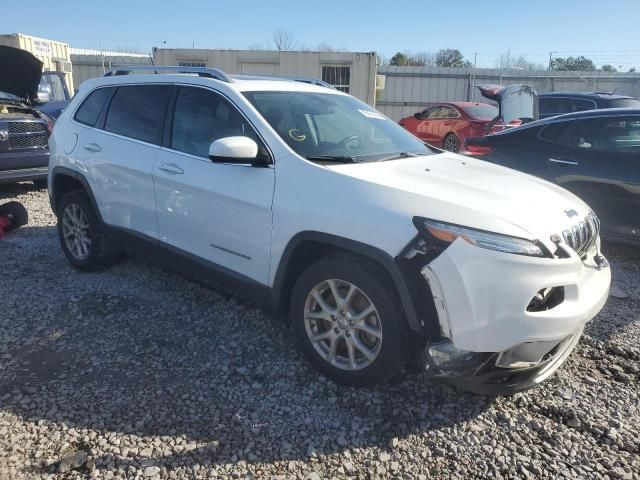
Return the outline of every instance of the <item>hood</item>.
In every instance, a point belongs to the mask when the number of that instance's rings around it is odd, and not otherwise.
[[[27,99],[32,102],[37,101],[38,86],[41,78],[42,73],[43,63],[30,53],[24,50],[0,45],[0,91],[15,95],[23,99]]]
[[[547,181],[504,167],[480,160],[451,153],[441,154],[376,163],[339,165],[328,167],[335,171],[396,190],[393,197],[410,209],[409,215],[426,217],[476,228],[532,239],[538,239],[551,248],[550,236],[561,232],[576,223],[576,218],[570,218],[567,211],[574,210],[582,220],[590,210],[584,202],[569,192]]]
[[[476,86],[484,97],[494,101],[498,104],[499,111],[499,115],[494,121],[501,120],[503,125],[516,124],[524,122],[529,122],[538,119],[538,105],[536,89],[529,85],[510,85],[506,86],[486,84]]]

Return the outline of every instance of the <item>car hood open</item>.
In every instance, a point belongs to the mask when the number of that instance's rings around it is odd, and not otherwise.
[[[537,92],[532,86],[519,84],[503,86],[503,85],[484,84],[476,86],[484,97],[494,101],[498,104],[499,112],[499,118],[503,123],[503,125],[508,125],[519,120],[524,123],[538,119],[538,109]]]
[[[24,50],[0,45],[0,91],[12,94],[24,100],[29,100],[31,103],[37,101],[37,92],[42,73],[43,63],[30,53]]]

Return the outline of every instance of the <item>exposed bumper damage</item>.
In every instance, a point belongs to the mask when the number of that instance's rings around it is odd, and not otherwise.
[[[497,252],[475,247],[458,238],[433,261],[422,268],[421,273],[433,293],[443,341],[430,345],[427,349],[430,369],[434,376],[448,379],[466,389],[484,393],[497,393],[525,389],[542,381],[554,372],[565,360],[578,342],[585,324],[601,310],[607,300],[611,276],[610,269],[601,257],[596,262],[597,248],[593,247],[584,259],[579,258],[570,248],[563,246],[568,258],[538,258]]]

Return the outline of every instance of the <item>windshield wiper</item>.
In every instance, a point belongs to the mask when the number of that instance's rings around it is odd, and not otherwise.
[[[342,163],[357,163],[356,158],[352,156],[340,155],[310,155],[305,158],[311,161],[320,161]]]
[[[383,162],[381,161],[386,161],[403,158],[410,158],[420,156],[420,154],[409,152],[397,152],[399,153],[386,157],[384,157],[375,161]]]

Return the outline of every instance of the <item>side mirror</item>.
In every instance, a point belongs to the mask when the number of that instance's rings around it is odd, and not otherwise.
[[[417,119],[421,119],[422,115],[422,112],[416,112],[415,114],[414,112],[414,117]]]
[[[246,163],[255,164],[259,160],[258,155],[258,146],[256,142],[250,138],[242,136],[234,136],[232,137],[227,137],[216,140],[210,145],[209,152],[209,157],[211,161],[216,162],[239,163]]]
[[[38,91],[37,95],[37,99],[39,103],[46,103],[50,101],[50,96],[48,92],[44,91]]]

